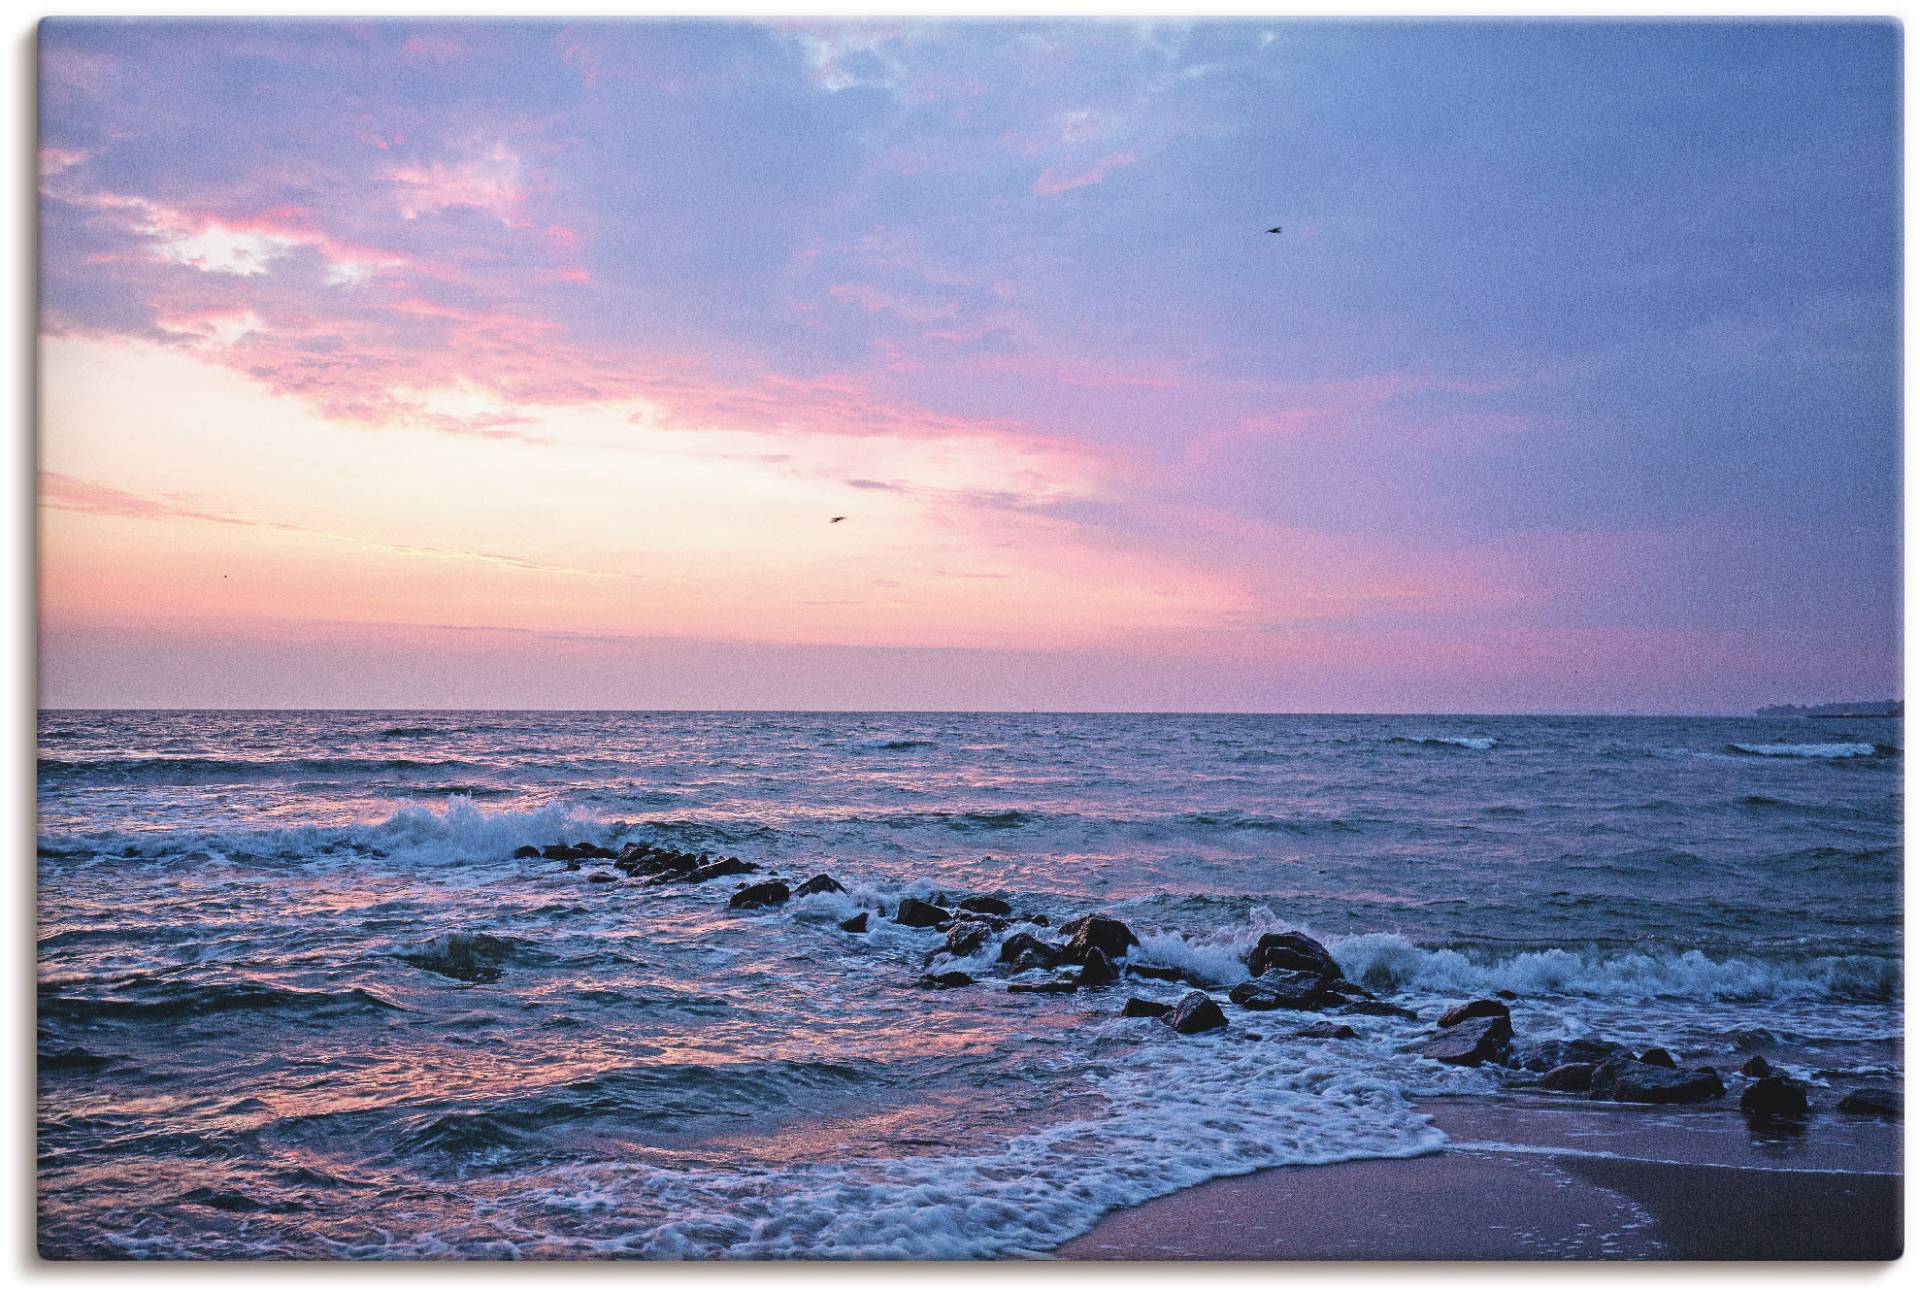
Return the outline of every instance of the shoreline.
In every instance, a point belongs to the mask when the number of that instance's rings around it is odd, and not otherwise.
[[[1489,1095],[1427,1099],[1417,1104],[1450,1138],[1445,1149],[1420,1157],[1277,1168],[1214,1180],[1108,1215],[1054,1252],[1067,1260],[1743,1260],[1888,1261],[1903,1253],[1901,1125],[1821,1116],[1802,1130],[1755,1132],[1731,1109],[1655,1109],[1540,1096]]]

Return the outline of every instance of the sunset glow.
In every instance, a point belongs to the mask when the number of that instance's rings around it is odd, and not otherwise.
[[[1351,27],[1242,24],[126,24],[52,21],[42,35],[41,670],[46,705],[1698,710],[1898,691],[1899,212],[1898,33],[1891,25],[1703,27],[1650,46],[1636,28]]]

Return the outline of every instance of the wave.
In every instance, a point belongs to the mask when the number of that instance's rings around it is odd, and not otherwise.
[[[179,784],[240,783],[308,775],[374,775],[421,771],[451,771],[480,769],[473,763],[458,759],[424,760],[401,758],[311,757],[280,759],[243,759],[183,756],[92,759],[39,758],[38,773],[43,785],[93,780],[115,783]]]
[[[1264,933],[1299,929],[1322,941],[1340,963],[1347,977],[1376,991],[1487,994],[1504,988],[1525,995],[1563,995],[1616,999],[1680,998],[1703,1001],[1817,1000],[1879,1003],[1900,998],[1901,966],[1899,959],[1866,955],[1830,956],[1778,961],[1734,956],[1716,959],[1697,949],[1612,955],[1555,948],[1508,953],[1486,950],[1420,946],[1396,932],[1320,935],[1298,921],[1281,919],[1271,908],[1255,904],[1243,922],[1206,933],[1136,929],[1141,941],[1139,961],[1178,967],[1203,980],[1226,985],[1246,979],[1245,957]]]
[[[1487,751],[1497,746],[1498,740],[1492,737],[1454,736],[1396,736],[1388,737],[1386,743],[1432,747],[1457,748],[1475,751]]]
[[[1894,755],[1898,750],[1863,742],[1815,743],[1757,743],[1731,742],[1725,747],[1731,752],[1750,756],[1776,758],[1844,759]]]
[[[1863,955],[1814,957],[1784,962],[1734,956],[1716,959],[1698,950],[1608,956],[1557,948],[1505,954],[1417,946],[1396,933],[1370,933],[1330,939],[1327,944],[1351,978],[1379,991],[1411,990],[1482,994],[1505,988],[1526,995],[1566,995],[1624,999],[1673,998],[1726,1001],[1807,1000],[1886,1002],[1899,998],[1902,967],[1897,959]]]
[[[168,984],[157,989],[136,988],[137,993],[103,997],[67,995],[44,989],[38,999],[39,1018],[81,1023],[121,1020],[172,1020],[237,1011],[282,1011],[317,1014],[397,1010],[398,1006],[371,991],[355,987],[337,991],[299,990],[245,979],[214,984]]]
[[[850,741],[848,747],[863,751],[907,751],[937,747],[936,742],[928,739],[905,737],[877,737],[868,739]]]

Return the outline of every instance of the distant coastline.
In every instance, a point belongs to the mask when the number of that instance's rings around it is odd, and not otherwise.
[[[1776,705],[1758,708],[1756,716],[1767,717],[1854,718],[1898,718],[1903,716],[1903,701],[1895,700],[1838,702],[1815,705]]]

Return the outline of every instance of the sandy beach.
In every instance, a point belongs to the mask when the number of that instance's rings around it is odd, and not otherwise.
[[[1901,1135],[1897,1124],[1829,1115],[1818,1116],[1799,1132],[1754,1131],[1733,1108],[1658,1109],[1542,1096],[1511,1096],[1494,1099],[1435,1099],[1421,1105],[1452,1140],[1446,1151],[1419,1158],[1283,1168],[1215,1181],[1106,1217],[1092,1231],[1060,1247],[1061,1257],[1086,1260],[1543,1260],[1550,1259],[1889,1260],[1901,1254]]]

